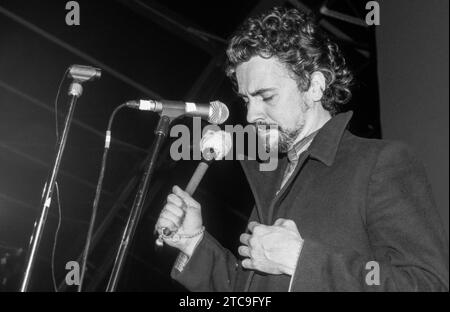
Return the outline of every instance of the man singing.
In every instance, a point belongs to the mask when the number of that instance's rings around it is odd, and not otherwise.
[[[277,125],[279,150],[281,157],[275,171],[259,171],[258,161],[244,160],[242,164],[255,199],[255,205],[248,226],[248,231],[240,236],[239,258],[223,247],[203,227],[200,204],[176,185],[169,196],[156,225],[156,229],[167,228],[178,231],[179,240],[164,236],[164,243],[181,250],[171,276],[192,291],[448,291],[448,242],[436,209],[423,167],[406,146],[400,143],[356,137],[346,130],[352,113],[341,113],[342,107],[349,99],[352,76],[338,47],[322,32],[309,15],[299,11],[276,8],[258,18],[248,20],[230,41],[227,51],[229,63],[227,73],[236,86],[247,107],[247,120],[257,128],[260,136],[269,136],[269,126]]]

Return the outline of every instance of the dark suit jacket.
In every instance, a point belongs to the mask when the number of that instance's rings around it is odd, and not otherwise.
[[[270,226],[277,218],[294,219],[304,242],[294,277],[292,291],[425,291],[448,290],[448,243],[423,167],[406,146],[400,143],[356,137],[346,130],[352,113],[344,113],[336,116],[321,128],[308,150],[302,154],[296,169],[280,193],[276,195],[287,162],[286,158],[280,160],[277,170],[270,172],[260,171],[258,161],[241,161],[255,199],[255,208],[250,219]],[[243,269],[238,259],[221,245],[207,232],[182,272],[172,269],[172,276],[191,291],[288,291],[290,275],[270,275]],[[376,268],[371,261],[375,261],[379,266],[379,285],[374,285]]]

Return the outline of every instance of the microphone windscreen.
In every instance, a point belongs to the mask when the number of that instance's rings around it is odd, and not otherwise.
[[[207,155],[208,151],[212,149],[214,152],[213,156],[215,160],[220,160],[224,158],[230,151],[232,147],[232,138],[230,133],[223,131],[218,131],[208,130],[202,138],[200,144],[200,149],[203,155]],[[211,160],[210,158],[206,160]]]
[[[226,105],[223,103],[219,101],[212,101],[214,102],[210,102],[210,109],[209,113],[208,122],[212,123],[213,124],[221,124],[227,120],[229,116],[229,111]]]

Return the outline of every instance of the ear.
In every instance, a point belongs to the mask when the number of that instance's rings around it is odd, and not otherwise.
[[[311,73],[310,87],[307,91],[312,101],[317,102],[321,100],[322,99],[326,84],[326,80],[322,72],[318,71]]]

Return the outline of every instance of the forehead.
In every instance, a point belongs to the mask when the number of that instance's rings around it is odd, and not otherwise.
[[[263,58],[259,56],[255,56],[248,61],[237,66],[236,71],[236,76],[240,93],[244,94],[251,93],[259,89],[279,87],[286,83],[286,80],[292,80],[286,67],[277,59],[273,57],[271,58]]]

